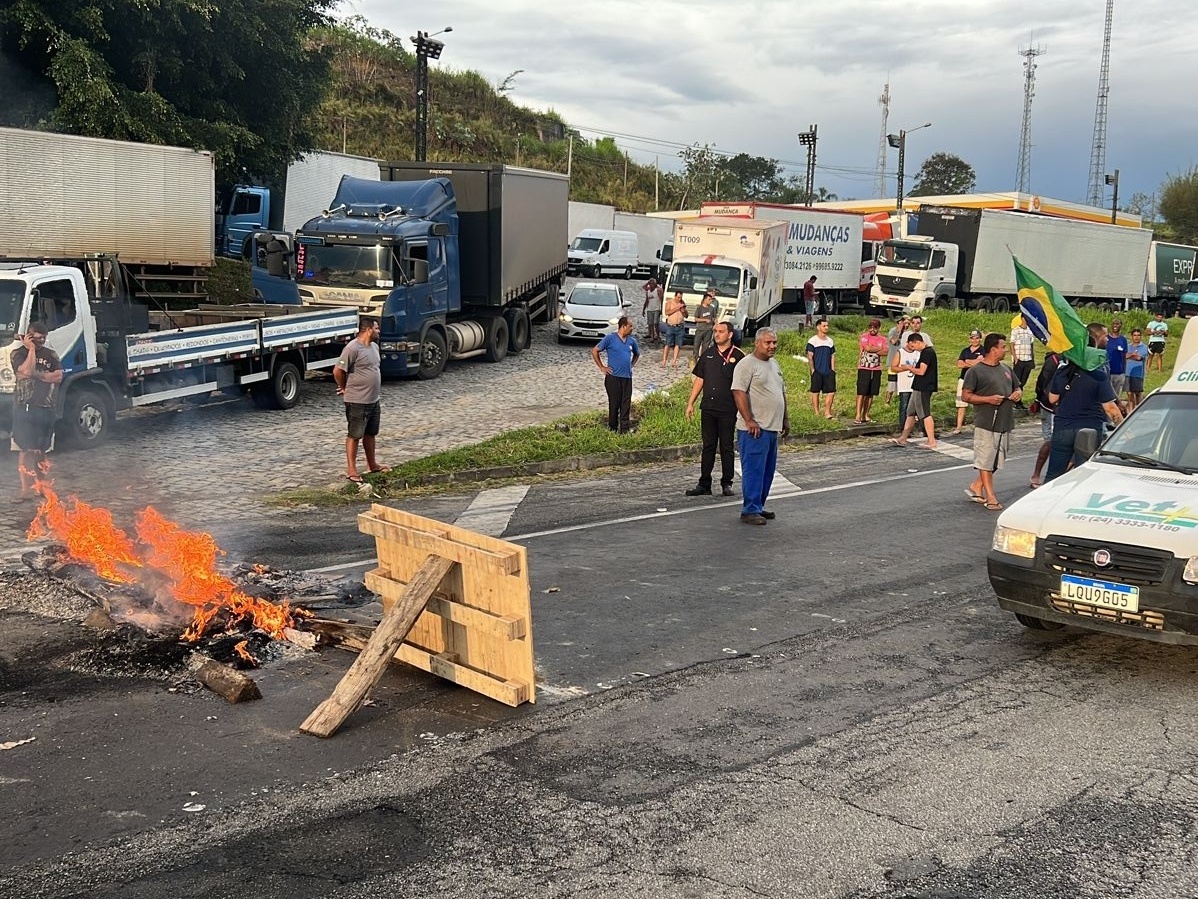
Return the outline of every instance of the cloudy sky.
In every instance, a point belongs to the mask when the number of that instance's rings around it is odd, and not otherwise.
[[[907,138],[907,186],[927,154],[942,151],[958,154],[976,168],[979,190],[1014,190],[1023,104],[1023,47],[1040,46],[1033,104],[1031,190],[1041,195],[1083,203],[1087,195],[1106,0],[633,0],[501,0],[446,0],[428,5],[381,0],[344,0],[340,14],[359,14],[402,37],[452,26],[442,58],[431,65],[477,72],[496,85],[518,68],[511,99],[532,109],[552,109],[589,138],[612,135],[634,160],[676,170],[678,145],[707,142],[720,151],[777,158],[789,173],[803,173],[806,155],[794,136],[818,124],[817,183],[844,198],[876,197],[882,88],[890,81],[890,132],[933,123]],[[1112,28],[1106,171],[1120,170],[1120,205],[1135,192],[1155,193],[1166,176],[1188,170],[1198,162],[1198,117],[1192,104],[1193,12],[1183,0],[1116,0]],[[888,150],[886,196],[894,194],[898,151]]]

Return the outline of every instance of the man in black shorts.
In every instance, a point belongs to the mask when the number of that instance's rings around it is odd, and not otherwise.
[[[388,467],[379,464],[376,458],[376,438],[380,428],[381,359],[377,341],[380,333],[378,320],[362,316],[357,337],[348,343],[333,371],[338,393],[344,399],[347,424],[346,450],[347,480],[360,485],[364,482],[357,465],[359,443],[364,451],[368,470],[373,473],[390,471]]]
[[[21,345],[12,351],[10,359],[16,378],[13,414],[12,439],[19,449],[20,492],[13,502],[36,499],[35,485],[45,472],[45,454],[52,446],[57,388],[63,378],[61,361],[58,355],[46,346],[47,328],[42,322],[31,322],[25,334],[18,336]]]

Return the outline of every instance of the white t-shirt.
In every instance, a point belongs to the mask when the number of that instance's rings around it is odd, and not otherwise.
[[[897,375],[897,392],[902,393],[911,393],[913,390],[913,385],[914,373],[909,371],[900,371]],[[914,366],[918,364],[921,350],[911,351],[905,347],[900,350],[899,360],[900,364]]]

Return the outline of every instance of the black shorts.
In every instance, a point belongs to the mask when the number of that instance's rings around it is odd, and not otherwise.
[[[881,370],[858,369],[857,374],[857,395],[873,397],[879,395],[881,384]]]
[[[52,408],[22,406],[14,409],[11,435],[13,441],[23,451],[47,451],[51,448],[55,418],[55,412]]]
[[[1129,393],[1143,394],[1144,386],[1144,377],[1128,376],[1127,388]]]
[[[827,394],[834,394],[836,391],[836,372],[834,371],[826,374],[813,371],[811,374],[810,392],[816,394],[822,393]]]
[[[1165,349],[1165,343],[1161,342],[1154,343],[1150,342],[1148,345],[1149,354],[1163,354]]]
[[[345,408],[348,427],[347,436],[353,439],[360,439],[366,436],[375,436],[379,433],[380,421],[380,404],[376,402],[371,404],[345,403]]]

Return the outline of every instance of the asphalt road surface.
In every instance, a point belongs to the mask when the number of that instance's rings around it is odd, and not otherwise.
[[[734,501],[681,496],[695,478],[694,465],[667,466],[547,483],[503,495],[464,493],[402,504],[440,520],[478,523],[529,548],[539,702],[512,710],[397,665],[336,737],[318,741],[296,728],[350,662],[340,651],[288,655],[258,674],[264,699],[235,706],[155,671],[136,641],[98,651],[76,623],[16,612],[0,613],[6,634],[0,742],[37,738],[0,752],[0,896],[209,897],[357,896],[612,897],[1169,897],[1198,895],[1195,858],[1198,661],[1192,650],[1068,631],[1028,632],[995,606],[983,569],[995,517],[961,495],[971,476],[966,452],[901,449],[865,439],[783,454],[768,527],[742,527]],[[355,571],[368,564],[347,513],[321,522],[267,523],[260,562]],[[1001,498],[1025,492],[1036,434],[1022,427],[1010,467],[996,478]]]

